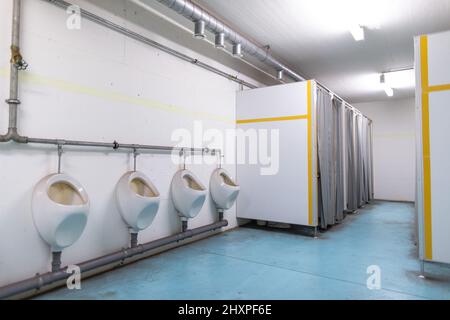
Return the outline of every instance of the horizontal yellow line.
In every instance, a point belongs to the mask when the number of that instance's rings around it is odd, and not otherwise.
[[[117,91],[112,91],[83,85],[78,83],[65,81],[60,79],[48,77],[35,73],[26,71],[21,74],[21,80],[26,84],[37,85],[51,88],[56,90],[100,98],[109,101],[124,104],[124,108],[127,105],[135,105],[164,111],[173,113],[177,113],[181,116],[189,116],[192,118],[200,120],[205,119],[223,122],[231,125],[235,123],[235,119],[232,117],[228,117],[211,113],[199,111],[195,111],[185,107],[168,104],[155,100],[148,99],[144,97],[131,96]],[[9,76],[9,67],[0,67],[0,77],[5,77]]]
[[[431,92],[444,91],[450,90],[450,84],[444,84],[446,85],[441,85],[431,86],[426,89],[427,92]]]
[[[256,123],[269,122],[288,121],[295,120],[308,119],[308,115],[299,115],[295,116],[278,117],[268,118],[251,119],[243,120],[237,120],[237,124],[243,124]]]

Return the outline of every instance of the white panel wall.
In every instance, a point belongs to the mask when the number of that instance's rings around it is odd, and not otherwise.
[[[450,39],[449,32],[448,32],[434,34],[429,36],[428,49],[429,84],[431,86],[439,85],[450,84]]]
[[[450,107],[450,31],[419,37],[415,39],[416,50],[415,55],[417,75],[417,132],[419,136],[418,143],[418,200],[420,255],[422,259],[450,264],[450,235],[449,231],[450,225],[450,203],[448,197],[450,190],[450,152],[448,147],[450,136],[449,129]],[[430,158],[428,162],[424,159]],[[428,59],[424,59],[427,55]]]
[[[430,150],[431,166],[432,214],[433,260],[450,263],[450,234],[449,230],[450,224],[450,203],[449,199],[450,189],[450,158],[449,141],[450,137],[448,120],[450,120],[450,91],[443,91],[430,94]]]
[[[108,141],[162,145],[175,145],[170,136],[177,127],[192,130],[194,120],[201,120],[205,129],[212,128],[223,130],[235,127],[235,92],[239,89],[237,84],[83,19],[81,30],[68,31],[65,26],[67,15],[63,10],[42,1],[24,0],[23,7],[22,52],[31,67],[21,75],[19,125],[21,134],[37,137]],[[49,249],[34,228],[30,205],[33,187],[38,180],[56,170],[57,158],[54,147],[3,145],[0,150],[0,286],[48,271],[50,260]],[[63,264],[76,263],[118,250],[128,245],[128,234],[115,205],[114,186],[122,174],[132,168],[132,158],[125,153],[71,148],[63,155],[62,170],[78,179],[88,191],[91,202],[91,211],[87,227],[78,243],[63,252]],[[146,154],[138,157],[138,168],[152,178],[161,193],[162,201],[159,212],[151,228],[141,233],[139,237],[141,243],[179,232],[180,224],[169,195],[169,186],[172,176],[178,168],[167,155]],[[0,101],[8,98],[8,83],[11,1],[0,1]],[[84,1],[73,1],[87,9],[193,56],[198,55],[132,24],[121,17],[112,15]],[[211,199],[208,199],[201,213],[189,223],[192,228],[214,222],[217,218]],[[207,186],[214,165],[189,166]],[[7,130],[7,105],[3,103],[0,107],[0,133]],[[111,1],[111,6],[120,6],[114,10],[127,14],[127,1]],[[236,227],[235,208],[225,214],[230,223],[229,228]],[[234,72],[206,58],[199,58],[228,72]],[[226,165],[227,169],[235,176],[235,165]],[[132,12],[133,19],[140,19],[141,12]]]
[[[362,103],[355,105],[359,110],[373,120],[373,133],[374,181],[375,199],[399,201],[414,201],[415,197],[415,106],[414,99],[390,100],[389,101],[366,103]]]
[[[238,202],[238,217],[244,218],[309,226],[308,165],[308,119],[284,120],[280,121],[274,118],[307,115],[307,81],[286,85],[275,86],[240,92],[237,97],[237,120],[266,119],[273,119],[266,122],[239,124],[238,128],[247,131],[258,130],[258,140],[263,137],[261,131],[267,132],[268,137],[272,131],[279,131],[279,145],[276,151],[279,164],[279,170],[270,175],[263,175],[261,169],[264,165],[259,162],[254,164],[247,162],[243,164],[238,163],[238,180],[243,187]],[[317,225],[315,213],[312,225]],[[260,148],[266,141],[258,142]],[[272,153],[275,145],[271,144]],[[271,161],[276,160],[273,156]]]

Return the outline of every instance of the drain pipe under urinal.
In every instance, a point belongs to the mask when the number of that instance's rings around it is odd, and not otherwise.
[[[219,218],[219,221],[222,221],[224,218],[224,210],[222,209],[217,209],[218,214]]]
[[[51,270],[52,272],[56,272],[60,270],[61,270],[61,263],[62,265],[61,257],[62,253],[61,251],[57,251],[53,252],[52,250],[52,255]]]

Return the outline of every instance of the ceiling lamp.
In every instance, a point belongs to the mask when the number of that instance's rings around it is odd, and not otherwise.
[[[360,25],[354,25],[356,26],[352,26],[349,30],[353,37],[355,41],[361,41],[365,39],[364,28]]]
[[[405,88],[414,88],[415,84],[415,73],[414,69],[410,68],[412,69],[406,69],[384,73],[385,78],[385,82],[392,88],[398,89]]]
[[[387,82],[386,84],[386,81],[385,74],[381,74],[380,79],[380,83],[385,92],[388,97],[392,97],[394,94],[392,87],[391,88]]]
[[[279,81],[283,80],[284,72],[284,70],[278,70],[277,73],[277,80],[281,80]]]

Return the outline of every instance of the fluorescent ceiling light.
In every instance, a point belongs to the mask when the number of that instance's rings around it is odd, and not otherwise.
[[[353,37],[355,41],[361,41],[365,39],[364,32],[364,28],[359,25],[356,25],[352,27],[351,26],[350,30],[349,30]]]
[[[386,81],[386,79],[385,74],[381,74],[380,78],[380,82],[381,86],[385,92],[388,97],[392,97],[394,94],[394,92],[392,88]]]
[[[389,97],[393,97],[394,93],[393,89],[387,85],[384,85],[384,90],[387,96]]]
[[[359,41],[364,39],[364,32],[367,37],[367,31],[380,29],[382,25],[397,18],[393,13],[393,0],[317,0],[311,1],[287,0],[285,1],[292,4],[292,10],[294,14],[302,14],[304,23],[308,25],[319,34],[334,35],[348,35],[349,32]]]
[[[406,70],[396,71],[384,73],[385,81],[386,84],[393,88],[399,89],[404,88],[413,88],[415,85],[415,74],[414,69],[408,69]]]

